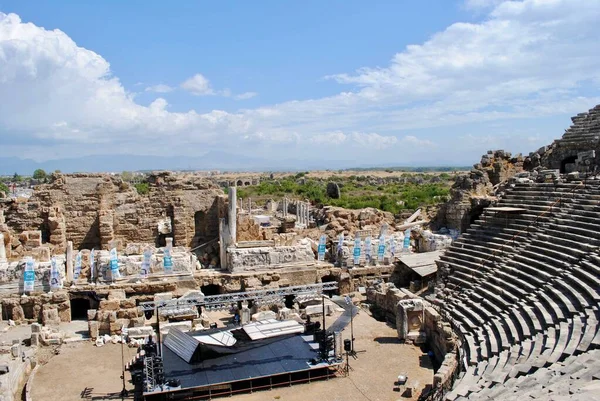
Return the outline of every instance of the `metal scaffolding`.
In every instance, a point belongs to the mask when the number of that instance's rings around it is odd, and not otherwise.
[[[319,295],[327,291],[336,290],[338,287],[336,282],[327,282],[315,284],[287,287],[272,289],[256,290],[243,292],[206,296],[183,298],[161,301],[152,301],[141,303],[139,306],[145,311],[153,311],[158,308],[176,309],[180,307],[199,306],[211,306],[230,305],[242,301],[258,301],[272,299],[280,299],[286,296],[293,295],[298,296],[315,295]]]

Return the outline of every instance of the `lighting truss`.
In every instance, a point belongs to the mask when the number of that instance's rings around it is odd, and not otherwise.
[[[312,296],[319,295],[327,291],[336,290],[338,287],[336,282],[326,282],[324,283],[270,289],[256,290],[243,292],[197,297],[182,298],[171,300],[142,302],[139,306],[145,311],[152,311],[158,308],[163,308],[174,309],[193,306],[204,306],[216,309],[225,309],[234,304],[245,301],[252,301],[262,303],[273,303],[282,302],[285,296],[293,295],[296,296]]]

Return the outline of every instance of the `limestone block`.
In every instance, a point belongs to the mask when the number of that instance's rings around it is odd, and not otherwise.
[[[42,326],[38,323],[34,323],[30,325],[32,334],[38,333],[42,332],[41,331]]]
[[[97,314],[97,310],[95,309],[89,309],[87,312],[87,317],[88,321],[91,321],[96,320]]]
[[[118,300],[103,300],[101,301],[100,302],[99,309],[102,310],[115,311],[119,309],[120,305],[120,301]]]
[[[58,315],[61,322],[71,322],[71,313],[70,304],[68,303],[58,304]]]
[[[139,317],[133,318],[130,320],[130,326],[137,328],[142,327],[145,325],[145,317],[143,316]]]
[[[115,331],[116,334],[121,334],[121,331],[122,327],[128,328],[130,324],[130,319],[121,318],[116,320],[115,323],[111,323],[111,332],[114,324],[117,328]]]
[[[162,293],[158,293],[154,294],[154,300],[155,302],[160,301],[167,301],[173,299],[173,293],[171,292],[166,292]]]
[[[69,297],[67,292],[65,291],[59,291],[61,292],[57,292],[53,293],[52,298],[52,302],[55,303],[60,303],[64,302],[69,301]]]
[[[126,294],[124,290],[111,290],[110,292],[109,290],[108,299],[109,301],[116,300],[125,300],[126,298]]]
[[[123,308],[127,309],[130,308],[134,308],[136,307],[136,303],[134,299],[124,299],[120,301],[120,307]]]
[[[31,346],[39,346],[41,342],[41,334],[39,333],[32,333],[31,338]]]
[[[100,323],[96,321],[89,321],[88,324],[89,330],[89,334],[92,339],[95,339],[99,337],[99,333]]]
[[[20,353],[21,349],[20,344],[13,344],[11,347],[11,356],[14,358],[16,358],[20,356]]]
[[[142,338],[151,336],[155,333],[154,332],[153,328],[149,326],[143,326],[139,327],[133,327],[129,329],[129,337],[134,338]]]
[[[117,314],[117,318],[123,318],[128,319],[137,318],[138,316],[138,312],[137,308],[130,308],[128,309],[122,309],[116,312]]]
[[[277,318],[277,314],[275,312],[271,311],[263,311],[252,315],[252,321],[256,322],[256,321],[272,319],[276,319]]]
[[[60,321],[59,315],[57,309],[53,308],[52,309],[44,307],[42,314],[42,321],[45,326],[54,326],[59,325]]]

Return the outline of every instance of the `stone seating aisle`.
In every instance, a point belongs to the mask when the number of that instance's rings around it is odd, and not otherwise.
[[[499,219],[487,211],[453,245],[440,259],[438,265],[449,269],[444,295],[448,311],[458,324],[465,339],[468,368],[446,399],[501,399],[526,395],[532,398],[547,399],[548,394],[562,395],[586,390],[594,374],[585,364],[592,354],[598,356],[600,345],[600,202],[600,182],[590,181],[585,188],[576,183],[540,184],[517,184],[495,205],[525,208],[527,212],[515,218]],[[586,380],[578,381],[570,376],[573,369],[577,372],[586,372]]]

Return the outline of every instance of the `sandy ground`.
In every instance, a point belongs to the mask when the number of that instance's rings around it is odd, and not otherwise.
[[[418,382],[420,388],[433,381],[433,372],[430,360],[418,347],[402,344],[397,341],[395,329],[384,323],[376,321],[364,309],[354,318],[355,348],[359,352],[356,360],[350,358],[351,373],[349,377],[339,377],[324,381],[235,396],[236,401],[262,401],[266,400],[299,401],[315,400],[330,401],[378,401],[407,400],[394,390],[394,382],[399,374],[409,374],[409,385]],[[33,392],[34,400],[60,401],[121,399],[118,395],[122,386],[120,377],[121,361],[121,346],[110,344],[97,349],[91,342],[82,342],[62,346],[60,354],[51,358],[49,362],[38,369],[33,384]],[[130,360],[136,352],[134,348],[125,348],[125,361]],[[344,338],[349,338],[350,326],[343,333]],[[333,322],[333,316],[328,321]],[[128,388],[133,387],[128,382]]]
[[[121,344],[110,344],[100,347],[96,347],[89,341],[64,345],[60,349],[60,354],[53,357],[44,365],[37,369],[33,382],[33,390],[32,394],[35,401],[70,401],[93,400],[113,400],[122,399],[119,395],[122,388],[121,371]],[[136,349],[124,347],[125,361],[130,360],[135,355]],[[134,389],[131,384],[127,382],[127,389]],[[125,377],[129,380],[128,372]]]

